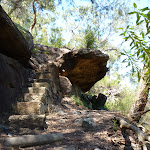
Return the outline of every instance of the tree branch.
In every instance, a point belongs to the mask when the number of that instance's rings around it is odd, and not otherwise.
[[[142,117],[141,116],[150,111],[150,109],[147,110],[142,112],[140,112],[139,111],[138,116],[133,119],[130,123],[131,124],[138,119]],[[136,114],[137,114],[137,113],[136,112]]]
[[[104,51],[109,51],[113,50],[117,51],[118,50],[113,48],[111,49],[107,49]]]
[[[36,14],[35,1],[37,0],[33,0],[32,5],[33,6],[34,18],[33,22],[29,30],[30,32],[31,33],[36,23]]]
[[[137,134],[139,142],[142,144],[143,150],[147,150],[146,143],[146,141],[149,141],[150,143],[150,136],[142,132],[139,128],[134,125],[129,123],[122,118],[118,117],[114,118],[119,121],[120,125],[120,128],[126,128],[132,130]]]

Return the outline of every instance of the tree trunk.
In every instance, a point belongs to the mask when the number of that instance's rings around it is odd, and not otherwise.
[[[135,119],[133,118],[137,117],[138,114],[143,112],[147,103],[148,99],[149,86],[148,85],[149,80],[148,79],[148,75],[146,75],[146,73],[148,70],[148,68],[144,67],[140,80],[138,88],[135,99],[135,102],[131,108],[130,113],[131,118]],[[140,119],[140,117],[135,120],[136,121],[138,122]]]

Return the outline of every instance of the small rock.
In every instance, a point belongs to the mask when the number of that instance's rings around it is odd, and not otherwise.
[[[74,123],[75,125],[82,126],[83,120],[84,119],[76,119]]]
[[[84,111],[79,112],[83,115],[84,115],[88,112]]]
[[[95,127],[96,125],[96,124],[92,118],[84,118],[82,123],[82,127],[84,127],[86,129],[91,129]]]
[[[77,150],[73,147],[68,147],[64,146],[66,147],[59,147],[53,149],[55,150]]]
[[[66,123],[66,120],[62,119],[61,120],[60,118],[59,123]]]
[[[66,113],[61,110],[60,109],[57,113],[60,115],[67,115],[67,113]]]
[[[90,118],[90,117],[93,115],[89,113],[89,114],[86,116]]]
[[[74,116],[75,115],[79,115],[80,113],[76,111],[73,111]]]
[[[75,150],[75,148],[73,147],[69,147],[67,148],[63,148],[60,150]]]

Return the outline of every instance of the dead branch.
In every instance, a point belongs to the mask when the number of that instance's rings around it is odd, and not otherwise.
[[[36,14],[35,1],[37,0],[33,0],[32,4],[34,15],[34,19],[29,31],[31,32],[29,33],[31,33],[36,23]]]
[[[126,128],[132,130],[137,134],[139,142],[142,144],[143,148],[143,150],[147,150],[146,143],[145,145],[146,141],[149,141],[150,143],[150,136],[142,132],[138,127],[134,125],[129,123],[122,118],[120,117],[116,117],[115,119],[119,121],[120,125],[120,128]]]
[[[25,147],[34,146],[48,144],[58,141],[62,140],[63,138],[63,134],[61,133],[54,133],[56,134],[52,134],[38,135],[27,135],[15,137],[6,138],[4,141],[4,145],[10,147]]]
[[[139,115],[133,119],[130,123],[131,124],[138,119],[142,117],[141,116],[145,114],[150,111],[150,109],[142,112],[138,112],[140,113],[136,115]]]

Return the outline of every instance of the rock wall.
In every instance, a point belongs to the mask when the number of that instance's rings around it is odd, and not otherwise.
[[[12,106],[16,103],[17,99],[21,93],[23,87],[27,81],[29,75],[29,71],[22,66],[17,60],[13,59],[2,54],[0,54],[0,112],[6,112],[11,111]]]
[[[3,112],[7,112],[12,110],[12,107],[16,102],[18,98],[22,91],[23,86],[24,86],[28,79],[30,70],[26,70],[28,69],[23,66],[28,66],[28,62],[31,56],[31,50],[28,43],[25,39],[24,37],[9,17],[2,8],[0,5],[0,113]]]
[[[2,8],[0,5],[0,8],[0,41],[0,53],[1,53],[9,57],[13,58],[17,60],[23,64],[26,65],[31,56],[31,48],[30,50],[29,45],[22,34],[21,33],[11,19],[5,12]]]

